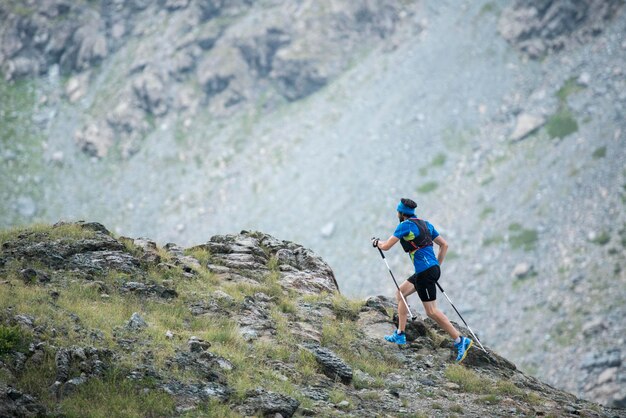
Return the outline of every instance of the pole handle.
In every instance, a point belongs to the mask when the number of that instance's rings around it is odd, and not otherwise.
[[[385,256],[382,250],[378,247],[377,248],[382,258],[385,259]]]

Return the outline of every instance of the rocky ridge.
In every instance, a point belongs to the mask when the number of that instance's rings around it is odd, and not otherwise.
[[[289,416],[400,416],[429,415],[510,416],[545,415],[597,417],[626,416],[621,410],[612,410],[575,398],[518,371],[515,366],[495,353],[471,349],[463,367],[453,364],[450,342],[430,320],[416,319],[407,330],[409,345],[400,349],[381,340],[393,327],[393,302],[381,296],[353,302],[339,295],[333,272],[321,258],[299,245],[256,232],[214,236],[204,244],[184,250],[171,243],[161,248],[148,239],[116,238],[100,224],[82,222],[2,231],[0,259],[1,278],[0,369],[1,416],[39,416],[106,411],[109,416]],[[124,395],[124,410],[116,409]]]
[[[158,1],[154,0],[79,2],[60,0],[33,1],[23,2],[3,2],[0,6],[0,43],[0,67],[6,80],[12,81],[54,72],[68,78],[64,94],[71,104],[84,100],[91,115],[75,133],[76,143],[89,155],[104,157],[114,145],[127,157],[139,150],[141,140],[170,114],[185,113],[184,125],[188,127],[201,107],[208,106],[213,116],[228,116],[247,108],[261,107],[263,112],[277,107],[281,102],[301,99],[319,90],[348,67],[352,59],[407,27],[404,23],[413,11],[411,2],[356,1],[350,2],[310,1],[295,3],[285,8],[281,1],[259,2],[249,0],[227,1]],[[98,89],[96,70],[105,60],[118,62],[115,91],[98,97],[88,94]]]

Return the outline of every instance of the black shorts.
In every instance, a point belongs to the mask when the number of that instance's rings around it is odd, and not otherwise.
[[[435,265],[421,272],[416,273],[406,280],[413,284],[422,302],[427,302],[436,300],[436,284],[440,276],[440,269],[439,265]]]

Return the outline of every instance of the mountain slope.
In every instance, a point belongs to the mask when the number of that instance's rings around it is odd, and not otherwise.
[[[89,28],[94,8],[105,24],[92,26],[107,37],[107,56],[66,73],[60,61],[40,66],[41,78],[23,77],[2,85],[2,155],[0,205],[4,225],[63,219],[98,219],[120,234],[153,236],[158,242],[176,241],[188,246],[211,235],[242,229],[259,229],[313,247],[333,267],[341,291],[346,295],[393,294],[393,285],[368,238],[389,235],[394,228],[396,199],[411,196],[419,203],[419,214],[435,224],[452,246],[444,266],[442,283],[482,338],[529,373],[570,392],[611,405],[623,405],[626,394],[626,353],[623,349],[626,296],[625,126],[626,86],[624,78],[626,17],[620,1],[572,3],[567,1],[393,2],[388,16],[384,2],[302,2],[300,20],[275,2],[127,2],[117,11],[107,2],[76,2],[66,13],[87,13],[87,18],[51,19],[61,27],[70,20]],[[300,100],[282,93],[279,74],[305,80],[333,68],[323,85],[315,82]],[[111,139],[106,157],[86,144],[84,133],[98,134],[114,128],[120,131]],[[9,58],[34,58],[36,31],[17,31],[29,40]],[[408,277],[411,268],[404,255],[395,251],[389,258],[397,277]],[[213,92],[223,78],[235,80],[216,96]],[[188,109],[179,108],[174,96],[191,97]],[[82,36],[66,45],[71,53],[84,41],[95,48]],[[113,42],[116,22],[126,28],[117,44]],[[317,54],[335,40],[326,62]],[[30,19],[32,10],[19,8],[10,12]],[[303,68],[284,61],[304,59],[296,50],[308,57]],[[213,14],[208,4],[224,6]],[[208,6],[208,15],[197,12]]]
[[[307,248],[257,232],[212,237],[207,243],[184,250],[171,243],[161,249],[148,239],[115,238],[99,223],[76,223],[2,231],[0,261],[2,267],[0,336],[2,416],[212,416],[273,415],[420,416],[444,414],[482,416],[510,415],[615,416],[621,414],[557,390],[519,372],[514,365],[495,354],[472,349],[463,366],[453,364],[450,341],[430,321],[416,320],[407,330],[410,343],[403,349],[383,341],[381,336],[393,328],[388,314],[394,310],[387,298],[378,297],[363,301],[349,300],[338,293],[331,268]]]

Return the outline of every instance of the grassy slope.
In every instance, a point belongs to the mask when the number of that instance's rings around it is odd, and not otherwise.
[[[113,271],[94,277],[103,283],[96,286],[69,271],[53,271],[44,266],[18,260],[6,264],[0,272],[0,356],[8,365],[18,351],[27,352],[29,343],[40,340],[46,343],[45,354],[38,364],[26,363],[26,367],[14,376],[8,374],[0,379],[38,398],[49,409],[69,416],[126,417],[175,415],[176,399],[158,388],[155,380],[129,380],[125,376],[138,365],[142,357],[152,357],[155,368],[164,376],[184,382],[198,381],[192,373],[167,364],[177,351],[187,351],[187,340],[194,335],[211,343],[210,351],[229,360],[234,366],[226,375],[228,385],[234,392],[228,403],[210,402],[184,416],[233,416],[232,406],[244,400],[247,391],[259,387],[294,397],[301,402],[301,410],[314,410],[316,414],[333,415],[332,406],[346,400],[348,411],[360,403],[379,400],[387,390],[397,390],[397,373],[402,372],[403,366],[394,351],[378,345],[361,349],[366,335],[356,322],[364,302],[347,299],[339,294],[302,295],[279,286],[278,262],[271,258],[268,264],[269,272],[259,284],[225,283],[203,267],[190,279],[178,268],[164,270],[155,264],[142,263],[146,281],[175,285],[178,297],[168,301],[130,296],[115,290],[124,278],[122,273]],[[426,403],[435,412],[445,407],[454,413],[463,411],[467,406],[457,404],[472,401],[481,405],[498,405],[506,399],[531,408],[544,402],[541,395],[521,388],[501,378],[455,365],[442,365],[446,381],[459,385],[460,396],[454,395],[451,403],[429,391],[410,400],[402,398],[402,407],[423,408]],[[300,391],[320,371],[312,354],[299,346],[298,338],[292,331],[293,323],[303,319],[300,309],[305,305],[330,309],[331,314],[323,318],[320,328],[321,344],[330,348],[354,368],[367,373],[372,379],[355,378],[350,386],[336,382],[330,392],[330,404],[317,405]],[[49,391],[55,377],[55,347],[92,346],[115,351],[113,365],[102,379],[92,379],[59,402]],[[248,344],[241,336],[237,322],[231,318],[245,298],[261,291],[272,298],[271,316],[276,331],[272,340],[260,339]],[[18,239],[33,242],[58,242],[93,238],[95,233],[70,223],[59,227],[40,225],[0,232],[0,245]],[[190,303],[205,300],[217,289],[230,295],[233,301],[223,301],[223,315],[193,316],[188,309]],[[51,282],[45,285],[24,281],[20,269],[33,267],[49,275]],[[150,326],[140,333],[126,331],[123,326],[133,312],[139,312]],[[17,314],[33,316],[38,332],[10,325],[10,317]],[[287,379],[275,369],[275,360],[291,365],[296,372]],[[212,254],[197,247],[186,251],[206,265]],[[132,350],[119,349],[118,340],[125,338],[137,338]],[[127,241],[126,250],[140,257],[142,251]],[[162,262],[171,261],[169,253],[158,249]],[[432,334],[439,346],[443,337]],[[174,335],[173,339],[164,336],[169,329]]]

